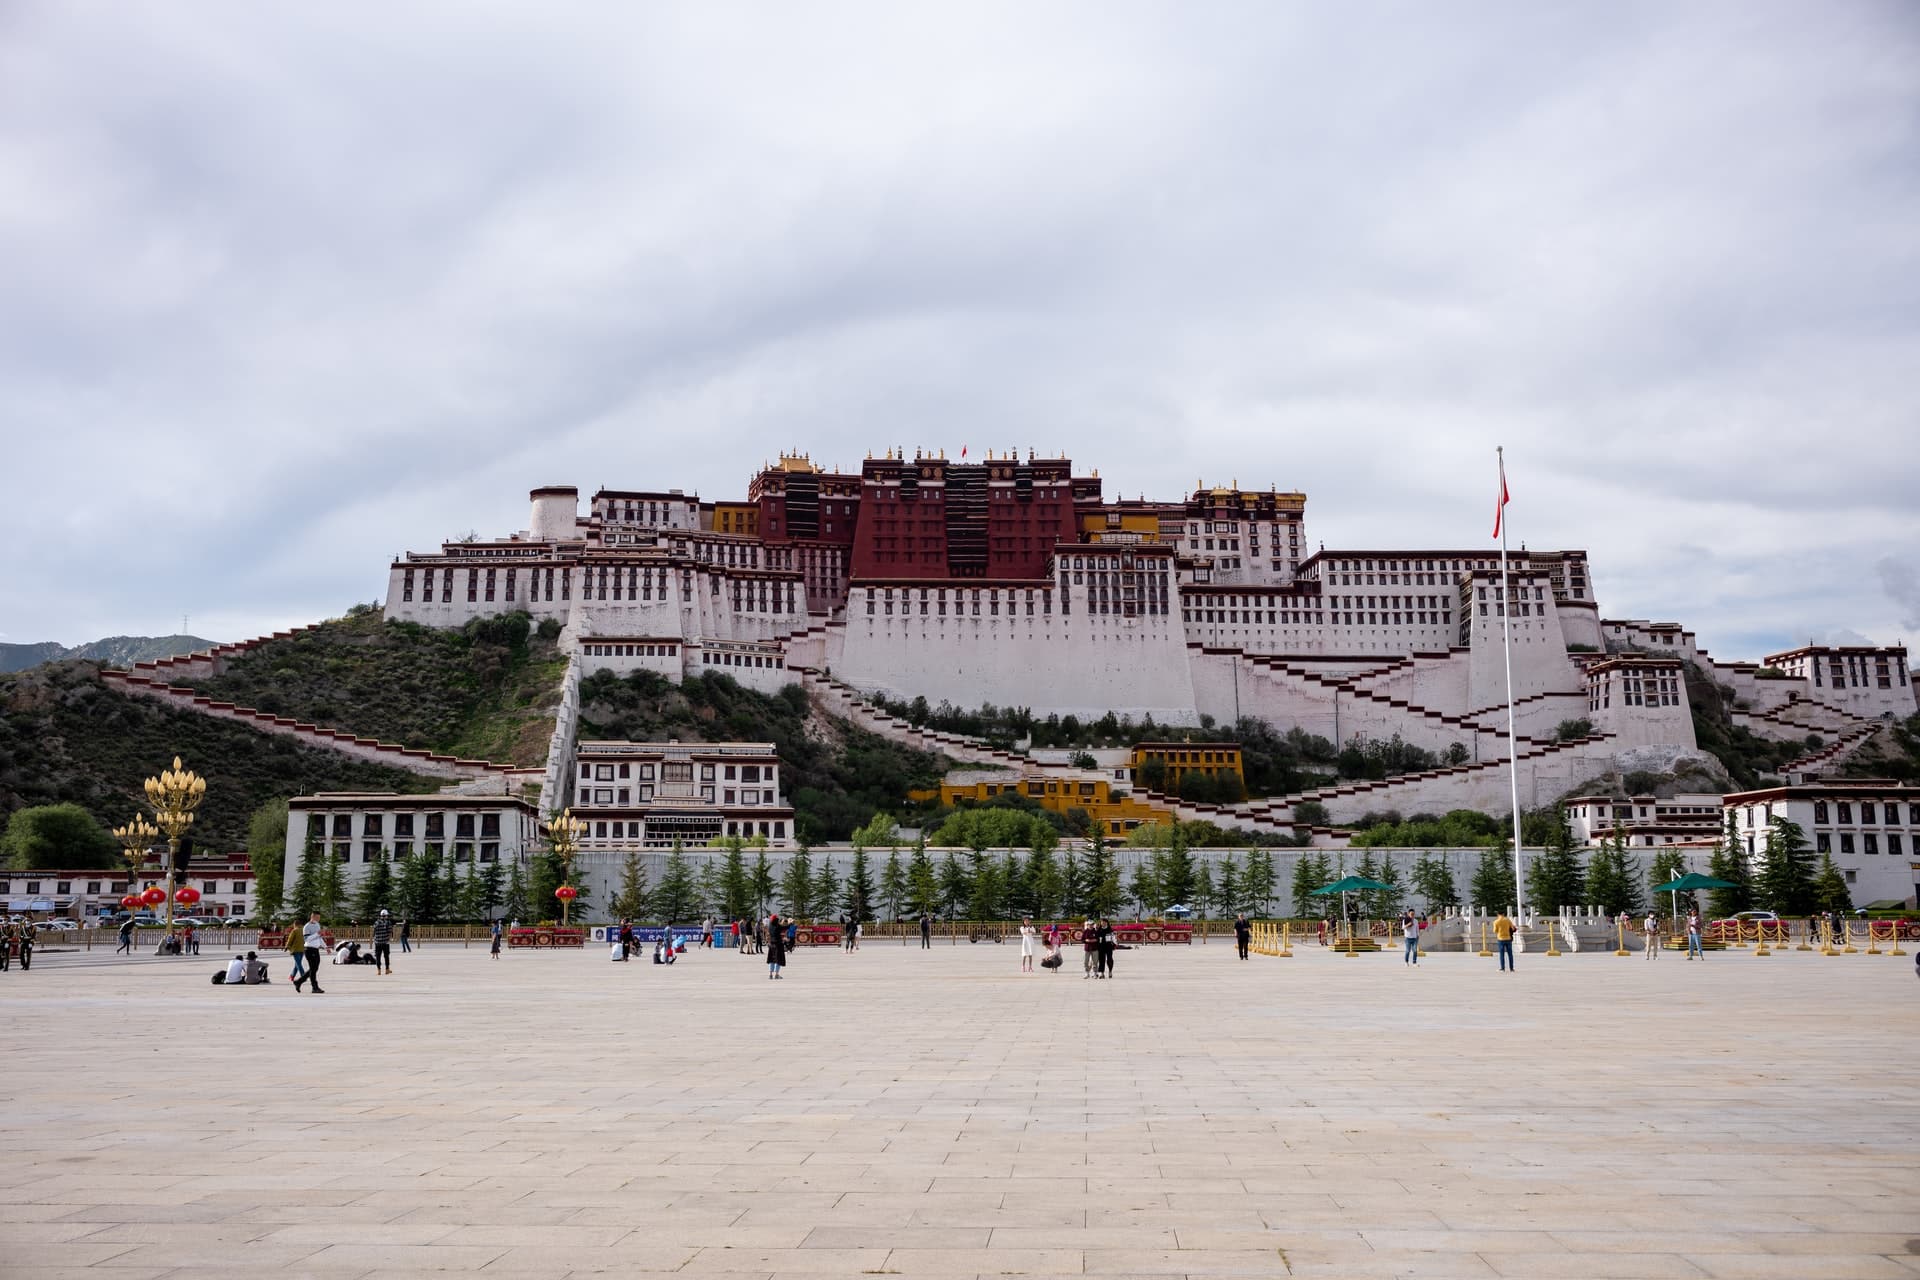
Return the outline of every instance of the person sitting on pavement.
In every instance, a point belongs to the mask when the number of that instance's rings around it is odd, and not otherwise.
[[[245,980],[246,960],[242,955],[236,954],[228,965],[225,974],[224,983],[228,985],[242,984]]]
[[[256,952],[250,950],[246,955],[243,982],[249,985],[263,985],[269,982],[268,965],[259,959]]]

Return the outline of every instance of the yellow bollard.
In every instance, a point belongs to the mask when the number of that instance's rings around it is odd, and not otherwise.
[[[1558,957],[1564,954],[1557,949],[1557,938],[1554,926],[1555,918],[1548,918],[1547,924],[1548,944],[1548,949],[1544,954],[1549,957]]]
[[[1481,957],[1490,957],[1494,954],[1488,947],[1489,935],[1489,923],[1482,917],[1482,932],[1481,947],[1477,954]]]
[[[1897,919],[1890,922],[1890,934],[1892,945],[1887,954],[1895,956],[1904,956],[1908,954],[1899,944],[1901,921]]]
[[[1868,945],[1865,954],[1874,955],[1882,954],[1877,947],[1874,931],[1874,922],[1870,918],[1867,922],[1867,937]]]
[[[1824,920],[1820,922],[1823,944],[1819,953],[1826,956],[1833,956],[1838,954],[1833,945],[1833,929],[1830,921]]]
[[[1851,939],[1850,922],[1843,918],[1839,923],[1840,940],[1842,944],[1841,951],[1845,954],[1858,954],[1858,949],[1852,945]]]
[[[1754,953],[1756,957],[1765,956],[1770,956],[1771,952],[1767,946],[1765,932],[1765,921],[1755,921],[1756,939],[1756,949]]]
[[[1629,952],[1625,945],[1624,936],[1625,915],[1623,913],[1617,917],[1617,948],[1614,954],[1621,957],[1630,956]]]
[[[1803,931],[1801,943],[1793,949],[1800,951],[1810,951],[1815,950],[1811,944],[1812,931]]]
[[[1277,955],[1282,958],[1291,958],[1293,954],[1290,945],[1290,932],[1291,920],[1282,922],[1281,929],[1281,947]]]

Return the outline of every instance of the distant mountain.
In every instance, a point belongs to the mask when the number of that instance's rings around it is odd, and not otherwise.
[[[69,648],[54,642],[26,644],[0,644],[0,672],[20,671],[46,662],[68,659],[86,659],[119,666],[209,649],[216,643],[201,637],[177,634],[161,637],[113,636]]]

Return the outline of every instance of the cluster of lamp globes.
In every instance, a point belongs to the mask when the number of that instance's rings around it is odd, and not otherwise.
[[[191,828],[206,791],[206,780],[184,767],[181,757],[175,756],[171,768],[145,780],[144,789],[154,817],[150,823],[145,814],[136,814],[125,826],[114,828],[112,834],[122,844],[132,880],[140,880],[141,865],[151,847],[163,833],[170,844],[166,872],[172,873],[181,839]],[[166,927],[171,933],[174,903],[188,908],[201,899],[200,891],[183,884],[170,897],[165,889],[150,883],[141,893],[130,892],[121,898],[121,906],[130,912],[142,907],[167,906]]]
[[[562,908],[562,928],[568,924],[571,903],[580,895],[577,888],[565,882],[570,876],[572,859],[577,855],[579,839],[587,832],[587,822],[573,818],[570,806],[551,820],[548,826],[548,841],[551,852],[560,860],[563,868],[562,884],[553,891]]]

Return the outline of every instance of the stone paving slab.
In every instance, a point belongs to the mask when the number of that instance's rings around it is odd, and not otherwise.
[[[0,1276],[148,1278],[510,1276],[971,1276],[1683,1277],[1920,1277],[1920,984],[1900,957],[1721,954],[1706,962],[1525,955],[1511,976],[1472,956],[1430,956],[1414,970],[1390,954],[1350,960],[1315,950],[1239,963],[1225,945],[1129,951],[1114,982],[1019,972],[1009,947],[882,945],[801,953],[778,984],[751,957],[697,952],[671,968],[609,965],[601,953],[507,955],[442,945],[399,957],[398,974],[329,967],[327,995],[209,986],[216,962],[58,954],[0,977],[7,1071],[0,1126]]]

